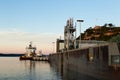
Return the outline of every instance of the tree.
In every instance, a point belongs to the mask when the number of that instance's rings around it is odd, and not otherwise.
[[[107,23],[106,23],[101,27],[107,27]]]
[[[116,35],[118,36],[113,36],[110,40],[110,42],[115,42],[119,44],[120,44],[120,35]]]
[[[114,27],[115,26],[111,23],[108,24],[110,28]]]

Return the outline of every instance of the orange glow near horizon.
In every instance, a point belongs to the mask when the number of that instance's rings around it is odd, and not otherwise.
[[[6,31],[2,31],[0,34],[1,38],[0,43],[1,48],[0,46],[0,53],[25,53],[26,51],[26,49],[25,49],[29,44],[30,41],[32,41],[33,46],[35,46],[37,48],[36,53],[39,53],[37,52],[42,51],[43,54],[48,54],[53,53],[53,49],[55,53],[56,48],[55,50],[55,43],[53,47],[52,41],[53,42],[55,42],[58,36],[58,34],[50,33],[31,33],[23,32],[19,32],[15,31],[17,32]],[[54,50],[53,48],[54,46]]]
[[[26,46],[25,45],[21,46],[17,46],[13,45],[15,46],[2,46],[0,49],[0,53],[17,53],[24,54],[26,51],[25,47],[26,49]],[[39,51],[42,51],[43,54],[48,54],[53,53],[53,46],[52,45],[44,46],[46,45],[37,47],[36,53],[39,53]],[[24,46],[24,47],[23,48],[23,46]],[[55,52],[55,51],[54,50],[54,52]]]

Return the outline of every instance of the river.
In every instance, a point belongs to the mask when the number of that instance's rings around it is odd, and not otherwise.
[[[20,61],[18,57],[0,57],[0,80],[62,80],[62,78],[59,72],[56,71],[48,62],[36,61],[30,61],[28,60],[24,61]]]

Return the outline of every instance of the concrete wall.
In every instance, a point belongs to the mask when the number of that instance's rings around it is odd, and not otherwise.
[[[58,71],[63,75],[63,80],[77,80],[78,78],[78,80],[82,77],[78,74],[84,74],[88,76],[91,76],[96,77],[94,76],[101,77],[98,75],[94,75],[96,74],[100,74],[101,70],[103,72],[107,70],[108,70],[108,45],[97,45],[99,46],[89,47],[91,48],[78,49],[66,51],[55,54],[51,54],[49,57],[49,59],[50,63],[56,66]],[[91,62],[89,59],[89,53],[92,53],[93,55],[93,59]],[[74,75],[74,77],[72,77],[69,79],[68,79],[69,77],[67,76],[71,76]],[[75,74],[70,74],[71,72]]]
[[[109,65],[111,65],[111,55],[120,55],[120,54],[117,43],[109,43]]]

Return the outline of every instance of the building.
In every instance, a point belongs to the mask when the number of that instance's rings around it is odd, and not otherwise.
[[[56,52],[62,52],[60,51],[64,50],[64,40],[58,39],[57,38],[56,45]]]

